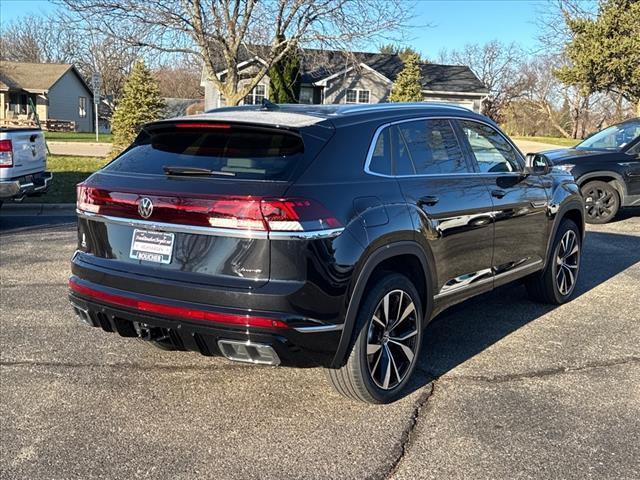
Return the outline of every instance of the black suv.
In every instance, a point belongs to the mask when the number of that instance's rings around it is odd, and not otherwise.
[[[614,218],[620,207],[640,206],[640,118],[635,118],[609,127],[592,135],[571,149],[561,149],[542,152],[549,162],[564,170],[572,173],[581,189],[585,202],[587,223],[602,224],[609,222]]]
[[[524,156],[489,119],[456,106],[409,104],[238,107],[216,110],[202,115],[147,124],[128,150],[78,186],[78,248],[72,259],[69,299],[83,322],[125,336],[146,339],[165,349],[191,350],[254,364],[326,367],[330,381],[344,395],[367,402],[384,403],[398,398],[417,364],[424,327],[438,312],[465,299],[518,279],[524,279],[533,298],[558,305],[568,300],[576,287],[584,229],[583,202],[571,174],[553,171],[542,156]]]

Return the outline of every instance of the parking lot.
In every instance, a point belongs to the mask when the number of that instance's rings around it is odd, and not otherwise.
[[[344,400],[329,387],[321,370],[252,367],[190,353],[162,352],[142,343],[78,324],[66,300],[69,259],[76,242],[72,219],[60,217],[52,227],[0,217],[1,302],[0,321],[1,476],[6,479],[73,478],[288,478],[403,478],[591,478],[640,479],[640,214],[627,212],[612,224],[588,228],[577,297],[559,309],[529,302],[522,286],[509,286],[474,299],[439,316],[427,329],[418,375],[408,396],[388,406],[368,406]]]

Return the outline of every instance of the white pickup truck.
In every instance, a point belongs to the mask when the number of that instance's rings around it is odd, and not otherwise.
[[[47,191],[52,179],[52,172],[46,172],[46,147],[43,132],[37,128],[12,128],[0,127],[0,205],[7,200],[21,201],[25,196],[38,195]]]

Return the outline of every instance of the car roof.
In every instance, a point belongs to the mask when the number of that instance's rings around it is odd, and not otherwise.
[[[196,120],[238,122],[282,126],[286,127],[299,128],[316,124],[330,123],[335,126],[378,120],[422,116],[428,117],[449,116],[473,118],[486,120],[486,118],[463,107],[449,104],[432,102],[418,102],[414,103],[343,104],[318,105],[302,104],[274,104],[226,107],[211,110],[199,115],[184,117],[171,120]]]
[[[631,118],[618,123],[613,125],[623,125],[629,123],[635,123],[640,122],[640,117],[633,117],[635,118]]]

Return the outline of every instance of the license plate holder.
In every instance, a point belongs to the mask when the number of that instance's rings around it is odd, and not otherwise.
[[[130,253],[130,258],[137,260],[153,262],[154,263],[167,264],[171,263],[175,233],[144,230],[135,229],[132,237]]]

